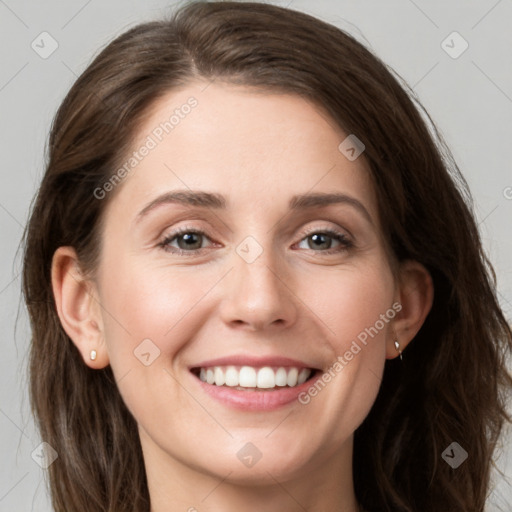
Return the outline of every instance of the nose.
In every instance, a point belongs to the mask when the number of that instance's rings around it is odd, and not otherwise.
[[[241,328],[251,331],[288,327],[296,321],[299,301],[293,290],[293,280],[284,267],[284,262],[276,257],[269,248],[265,248],[261,254],[253,261],[249,262],[235,252],[233,256],[234,266],[227,277],[225,284],[224,295],[220,308],[221,319],[231,327]]]

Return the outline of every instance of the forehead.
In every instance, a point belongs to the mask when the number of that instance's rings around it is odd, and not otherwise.
[[[132,150],[126,157],[126,162],[145,146],[144,156],[139,155],[120,187],[119,199],[128,207],[138,205],[166,191],[186,188],[222,193],[227,199],[228,209],[263,207],[277,203],[288,204],[290,196],[312,192],[339,192],[356,196],[376,219],[375,195],[365,160],[361,157],[351,162],[338,148],[347,136],[321,108],[300,96],[263,91],[248,87],[217,83],[195,82],[179,89],[171,91],[153,103],[138,128]]]

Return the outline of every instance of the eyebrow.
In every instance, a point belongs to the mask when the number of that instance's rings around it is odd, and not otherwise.
[[[227,207],[227,199],[221,194],[202,191],[182,190],[177,190],[164,193],[153,200],[142,209],[138,214],[135,221],[138,222],[150,212],[161,205],[170,204],[177,204],[196,207],[219,210],[225,210]],[[368,211],[362,203],[354,197],[341,193],[306,193],[308,194],[293,195],[289,202],[289,209],[292,211],[307,210],[305,209],[324,207],[333,204],[346,204],[356,209],[373,225],[373,221]]]

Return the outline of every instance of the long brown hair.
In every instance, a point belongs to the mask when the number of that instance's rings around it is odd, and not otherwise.
[[[180,7],[169,19],[141,24],[122,34],[101,51],[72,87],[57,112],[50,135],[46,169],[25,234],[23,289],[33,332],[30,359],[30,393],[32,408],[42,436],[60,455],[48,469],[53,507],[58,512],[148,511],[150,507],[144,464],[135,420],[123,403],[110,368],[90,370],[58,321],[49,272],[54,251],[60,246],[74,246],[84,271],[93,275],[101,247],[99,228],[105,206],[114,194],[99,200],[93,191],[107,181],[126,156],[143,116],[158,97],[196,78],[256,86],[265,90],[302,95],[322,107],[347,134],[353,133],[366,144],[363,157],[367,160],[377,192],[384,234],[397,260],[412,259],[422,263],[432,275],[435,288],[434,305],[419,333],[405,351],[403,364],[399,359],[387,360],[380,392],[367,418],[354,434],[354,482],[357,499],[368,511],[439,512],[482,512],[488,492],[494,452],[507,414],[505,396],[512,387],[512,377],[505,366],[512,347],[512,332],[497,302],[495,273],[483,250],[467,185],[443,140],[416,97],[392,70],[353,38],[338,28],[300,12],[262,3],[218,2],[194,2]],[[468,461],[454,470],[440,456],[452,442],[458,442],[468,453]]]

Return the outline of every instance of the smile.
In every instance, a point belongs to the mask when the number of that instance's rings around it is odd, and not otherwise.
[[[314,373],[314,369],[295,367],[277,367],[265,366],[261,367],[228,365],[230,366],[223,366],[203,367],[193,370],[200,380],[208,384],[218,386],[226,386],[239,390],[262,389],[277,389],[287,387],[292,388],[302,384]]]
[[[297,398],[299,394],[309,388],[322,374],[322,370],[312,365],[313,359],[305,360],[292,359],[288,357],[277,355],[256,356],[247,354],[234,354],[209,360],[199,361],[187,368],[198,386],[198,390],[216,402],[231,409],[248,412],[253,411],[271,411],[298,403]]]

